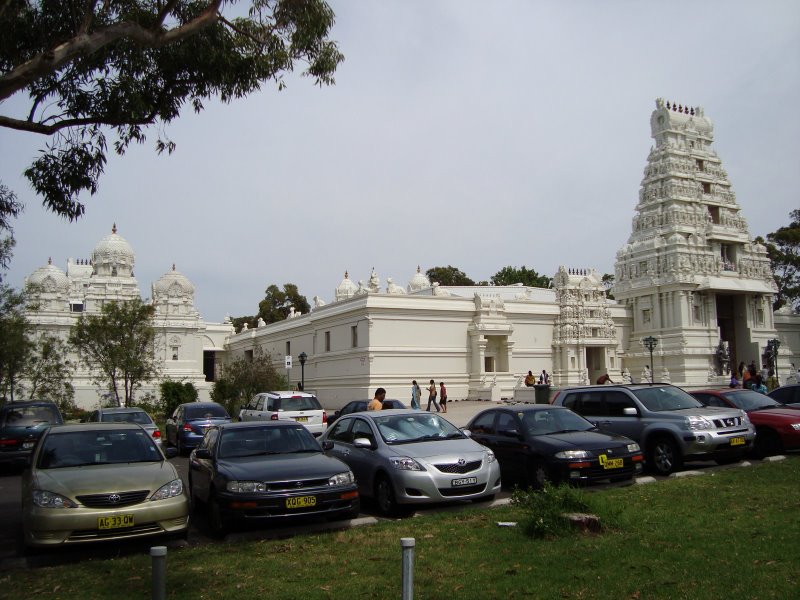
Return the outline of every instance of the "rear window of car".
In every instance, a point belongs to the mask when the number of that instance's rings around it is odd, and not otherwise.
[[[33,406],[15,407],[8,407],[0,413],[0,426],[7,426],[11,427],[61,423],[60,415],[54,406],[42,405],[31,405]]]
[[[278,407],[278,411],[294,411],[317,410],[322,410],[322,408],[316,397],[310,396],[295,396],[287,398],[281,398]]]
[[[130,411],[128,412],[102,413],[101,417],[101,422],[122,422],[135,423],[144,425],[148,425],[154,423],[147,413],[140,411]]]
[[[204,405],[200,406],[190,406],[185,408],[185,418],[188,419],[213,418],[226,418],[229,416],[223,407],[219,405]]]

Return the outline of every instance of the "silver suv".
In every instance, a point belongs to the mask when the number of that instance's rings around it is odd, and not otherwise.
[[[315,436],[320,436],[327,428],[327,414],[323,409],[315,395],[303,392],[283,391],[257,393],[248,403],[241,407],[239,414],[239,421],[291,420],[301,423]]]
[[[739,461],[750,449],[755,438],[755,430],[744,411],[737,409],[706,407],[680,388],[666,384],[641,384],[637,385],[610,385],[569,388],[559,391],[552,404],[564,406],[592,421],[598,428],[626,436],[638,442],[644,451],[648,467],[658,474],[667,475],[679,468],[685,460],[716,460],[719,464]]]

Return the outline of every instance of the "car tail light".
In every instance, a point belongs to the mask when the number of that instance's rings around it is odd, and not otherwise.
[[[270,417],[270,420],[279,420],[279,417],[277,413],[272,413]]]
[[[0,446],[11,446],[16,445],[18,440],[14,439],[3,439],[5,440],[0,440]]]
[[[632,462],[639,462],[644,461],[644,456],[641,454],[636,454],[638,455],[633,455],[631,458]]]
[[[187,423],[188,424],[184,424],[183,429],[186,432],[191,432],[192,430],[192,429],[191,425]]]
[[[324,411],[323,410],[322,417],[322,423],[327,423],[328,421],[327,413]]]
[[[152,437],[155,439],[159,439],[161,438],[161,434],[160,430],[157,429],[153,432]]]

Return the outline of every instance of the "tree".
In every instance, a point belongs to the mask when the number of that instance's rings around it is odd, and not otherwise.
[[[290,283],[285,283],[282,291],[274,284],[270,285],[265,291],[265,298],[259,304],[259,309],[256,319],[260,316],[267,324],[277,322],[285,319],[289,316],[292,307],[298,313],[306,313],[310,312],[310,306],[305,296],[300,294],[297,285]]]
[[[552,283],[552,278],[543,275],[539,275],[535,270],[529,269],[524,265],[520,268],[509,266],[503,268],[490,278],[491,284],[499,286],[512,285],[520,283],[530,287],[534,287],[549,288]]]
[[[57,404],[62,412],[68,412],[74,408],[74,388],[71,382],[71,374],[75,365],[67,358],[69,351],[67,343],[60,338],[51,334],[45,333],[35,341],[24,371],[25,379],[27,384],[25,392],[30,400],[50,400]]]
[[[475,282],[459,269],[449,265],[446,267],[434,267],[427,270],[426,275],[431,282],[437,282],[441,285],[446,286],[470,286],[475,285]]]
[[[306,63],[304,74],[313,78],[318,85],[334,83],[333,74],[343,58],[335,42],[327,38],[334,21],[334,13],[324,0],[113,0],[62,0],[56,1],[0,0],[0,103],[18,93],[28,94],[28,106],[23,115],[0,114],[0,126],[47,136],[47,146],[24,174],[47,208],[71,221],[80,217],[86,208],[79,198],[81,191],[95,194],[106,163],[107,133],[114,135],[113,150],[121,156],[131,143],[144,143],[146,129],[155,125],[160,134],[155,146],[158,153],[174,151],[175,144],[163,134],[164,126],[177,118],[185,104],[200,112],[206,99],[219,97],[224,103],[257,92],[264,83],[274,81],[280,90],[285,87],[284,76],[298,63]],[[14,214],[13,207],[0,202],[0,223]],[[236,4],[249,4],[248,16],[230,17],[222,13],[244,12]]]
[[[182,383],[178,381],[166,380],[160,384],[161,402],[161,408],[168,419],[180,404],[197,401],[198,397],[198,392],[194,385],[190,382],[186,382]]]
[[[23,292],[18,292],[4,284],[0,284],[0,396],[13,402],[20,386],[20,382],[33,349],[33,344],[30,338],[31,327],[25,316],[25,308],[27,301],[27,295]]]
[[[774,278],[778,288],[778,292],[772,308],[776,310],[787,304],[797,313],[800,308],[800,209],[790,212],[791,223],[787,226],[783,227],[772,233],[767,234],[766,246],[768,255],[772,263]],[[755,240],[764,243],[762,239],[758,238]]]
[[[602,276],[601,280],[604,287],[606,291],[607,298],[613,300],[614,296],[611,290],[613,288],[615,281],[615,275],[606,273]]]
[[[274,366],[270,355],[259,347],[252,358],[241,357],[222,367],[221,374],[215,383],[211,393],[211,399],[225,406],[230,415],[234,415],[238,413],[239,406],[257,393],[277,389],[284,389],[288,386],[285,378],[278,373]]]
[[[69,340],[78,351],[82,363],[96,374],[96,384],[105,386],[116,400],[118,406],[132,406],[135,393],[142,383],[156,377],[158,373],[154,344],[155,334],[153,326],[154,307],[136,299],[122,302],[111,301],[105,304],[99,315],[83,314],[71,331]],[[120,386],[124,395],[120,397]]]

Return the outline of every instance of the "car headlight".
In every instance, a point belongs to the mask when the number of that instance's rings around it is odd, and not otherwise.
[[[328,485],[331,486],[348,485],[354,483],[355,479],[353,473],[350,471],[337,474],[329,478]]]
[[[489,464],[494,462],[496,461],[496,457],[493,451],[489,450],[487,450],[487,455],[486,459]]]
[[[151,501],[161,500],[181,495],[183,492],[183,485],[182,480],[179,478],[169,482],[157,490],[150,498]]]
[[[593,457],[590,452],[583,450],[567,450],[565,451],[561,451],[555,454],[555,458],[572,460],[581,459],[588,459]]]
[[[33,490],[32,496],[33,502],[36,506],[46,508],[77,508],[77,504],[65,497],[45,490]]]
[[[627,451],[630,453],[639,452],[642,450],[641,449],[638,443],[632,443],[627,445]]]
[[[694,416],[685,417],[686,421],[687,428],[691,430],[709,430],[714,428],[713,423],[709,420],[704,417]]]
[[[227,491],[235,493],[249,493],[266,492],[268,488],[264,482],[252,481],[241,481],[233,480],[227,482],[226,487]]]
[[[408,457],[391,457],[390,461],[393,467],[400,470],[421,471],[426,470],[417,461],[412,458]]]
[[[744,425],[748,425],[748,427],[751,423],[749,417],[745,411],[741,411],[742,413],[742,424]]]
[[[792,423],[791,426],[794,430],[800,430],[800,423]]]

